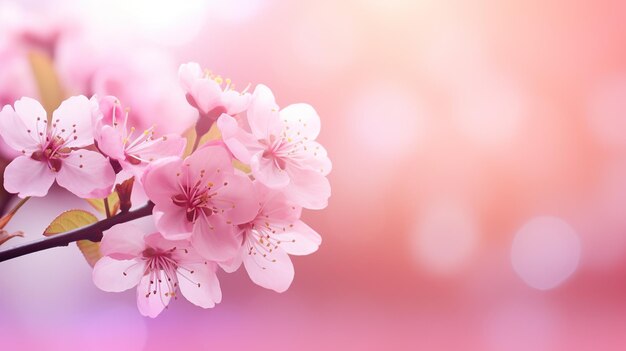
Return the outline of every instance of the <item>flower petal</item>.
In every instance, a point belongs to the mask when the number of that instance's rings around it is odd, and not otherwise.
[[[0,134],[6,143],[10,147],[19,152],[24,151],[24,154],[28,156],[33,152],[40,148],[40,139],[46,133],[47,123],[45,111],[41,112],[43,109],[37,101],[29,98],[25,97],[15,102],[15,106],[23,113],[19,115],[10,105],[6,105],[0,112]],[[42,136],[38,136],[38,132],[42,132]],[[40,122],[36,121],[39,116]]]
[[[145,263],[137,259],[125,260],[117,260],[107,256],[103,256],[95,265],[92,273],[92,277],[95,285],[101,290],[109,292],[119,292],[127,290],[137,285],[144,274]]]
[[[225,176],[235,173],[230,156],[224,147],[220,145],[214,146],[207,146],[197,150],[190,156],[186,158],[183,167],[183,180],[186,180],[187,176],[190,183],[186,185],[192,186],[198,181],[210,181],[216,183],[220,183]]]
[[[45,196],[55,179],[55,174],[49,168],[46,163],[34,160],[26,156],[20,156],[15,159],[6,167],[4,175],[4,188],[11,193],[16,193],[23,198],[29,196],[41,197]]]
[[[305,155],[298,162],[300,167],[311,169],[319,172],[325,176],[329,174],[332,169],[332,164],[328,156],[325,148],[320,144],[314,141],[306,143],[306,149],[304,149]]]
[[[287,253],[281,249],[277,249],[263,256],[262,251],[254,251],[249,254],[246,252],[244,253],[243,262],[248,274],[253,282],[262,287],[273,290],[277,292],[283,292],[287,290],[293,281],[294,273],[293,265]]]
[[[269,135],[279,136],[283,129],[283,123],[281,122],[278,110],[278,106],[270,89],[267,86],[259,84],[255,89],[247,114],[248,122],[251,128],[251,130],[256,139],[269,139]]]
[[[169,134],[150,141],[142,143],[132,148],[127,150],[127,153],[138,157],[149,162],[168,157],[180,157],[184,151],[186,144],[186,139],[174,134]]]
[[[234,156],[240,161],[247,164],[250,163],[250,159],[252,154],[262,150],[261,144],[255,139],[253,135],[240,128],[236,120],[232,117],[226,114],[222,114],[217,121],[217,125],[220,130],[224,142]]]
[[[289,127],[285,129],[286,136],[295,140],[301,138],[306,138],[311,141],[316,139],[319,134],[321,126],[320,118],[317,113],[311,105],[303,103],[289,105],[280,111],[280,117],[285,123]]]
[[[194,62],[188,62],[190,63],[181,64],[179,67],[178,76],[180,84],[187,93],[191,92],[193,86],[195,82],[203,76],[203,72],[201,67],[198,63]]]
[[[287,231],[276,236],[277,239],[281,241],[280,247],[289,254],[294,255],[307,255],[316,252],[322,241],[322,238],[318,233],[303,222],[298,220],[291,225],[287,230]]]
[[[119,160],[124,160],[125,158],[123,142],[123,137],[122,133],[115,128],[109,125],[103,125],[100,130],[100,134],[98,142],[98,149],[108,156],[114,159]]]
[[[92,121],[93,115],[99,113],[98,108],[94,101],[91,101],[84,96],[73,96],[62,102],[60,106],[53,112],[52,125],[56,127],[57,134],[65,139],[68,147],[82,147],[90,145],[94,143]]]
[[[199,218],[194,225],[193,232],[191,237],[192,245],[195,247],[199,254],[208,260],[215,261],[226,261],[232,259],[238,252],[241,246],[241,240],[234,234],[233,226],[225,223],[223,219],[213,217],[219,217],[219,215],[211,215],[211,222],[203,217]]]
[[[171,299],[172,293],[169,289],[167,276],[163,271],[159,271],[156,276],[144,275],[137,288],[137,303],[140,313],[144,316],[154,318],[159,315],[168,304]]]
[[[56,177],[58,184],[65,188],[79,197],[84,198],[102,198],[110,194],[115,181],[115,174],[108,160],[101,154],[97,152],[86,150],[77,150],[71,152],[68,157],[63,160],[63,164]]]
[[[329,181],[322,173],[318,171],[302,169],[295,167],[289,167],[288,171],[290,175],[290,183],[283,191],[289,200],[305,208],[312,209],[324,209],[328,204],[328,199],[331,194],[331,189]]]
[[[229,177],[225,178],[225,182],[220,184],[216,184],[212,189],[215,194],[212,200],[211,204],[219,210],[223,210],[223,217],[235,224],[242,224],[252,221],[258,213],[259,206],[253,183],[247,176],[234,174]]]
[[[216,265],[211,262],[205,263],[184,264],[185,270],[184,274],[180,270],[177,272],[178,278],[178,282],[182,295],[189,301],[195,305],[205,308],[210,308],[215,306],[215,304],[221,302],[222,296],[219,281],[216,274]]]
[[[235,115],[247,110],[251,102],[252,98],[251,94],[247,93],[242,94],[239,92],[232,90],[228,90],[222,93],[222,103],[227,113],[231,115]]]
[[[156,161],[148,166],[145,171],[142,180],[147,196],[156,204],[170,204],[172,201],[172,197],[180,192],[180,189],[178,183],[178,175],[180,172],[182,160],[176,156]]]
[[[145,233],[135,225],[131,223],[123,223],[113,226],[108,230],[104,231],[102,240],[100,244],[100,251],[103,256],[110,256],[116,259],[130,259],[140,256],[142,252],[146,247],[144,238]]]
[[[173,205],[159,205],[155,206],[153,213],[156,227],[163,235],[167,240],[180,240],[189,238],[191,236],[193,225],[186,219],[186,212],[184,208],[176,206],[172,204]]]
[[[250,163],[250,167],[256,179],[268,187],[276,189],[283,188],[289,184],[290,180],[289,174],[284,170],[279,168],[276,164],[274,160],[263,157],[263,152],[259,152],[252,156]]]

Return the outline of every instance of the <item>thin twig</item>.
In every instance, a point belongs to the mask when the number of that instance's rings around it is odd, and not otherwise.
[[[69,243],[81,240],[88,240],[96,242],[102,240],[102,232],[117,224],[128,222],[133,220],[151,215],[154,204],[149,201],[146,205],[133,211],[122,213],[87,226],[64,233],[49,237],[30,243],[3,251],[0,251],[0,262],[32,253],[60,246],[67,246]]]
[[[111,218],[111,213],[109,205],[108,197],[106,197],[103,199],[104,205],[106,216],[107,218]]]

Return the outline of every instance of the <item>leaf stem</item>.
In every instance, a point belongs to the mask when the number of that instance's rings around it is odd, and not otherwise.
[[[103,231],[110,229],[114,225],[127,222],[151,215],[154,204],[149,201],[146,205],[133,211],[119,214],[90,225],[50,237],[46,237],[37,241],[29,243],[6,250],[0,252],[0,262],[32,253],[60,246],[67,246],[69,243],[81,240],[88,240],[96,242],[101,240]]]
[[[109,204],[108,197],[106,197],[103,199],[104,205],[106,216],[107,218],[111,218],[111,213]]]
[[[0,219],[0,229],[3,229],[17,212],[30,198],[30,196],[22,199],[5,215],[1,218]]]

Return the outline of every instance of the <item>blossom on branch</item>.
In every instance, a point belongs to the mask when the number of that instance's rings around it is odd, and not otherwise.
[[[15,102],[14,108],[7,104],[0,112],[0,134],[6,143],[21,154],[8,165],[4,174],[4,187],[8,192],[17,193],[20,197],[35,196],[45,196],[55,180],[61,186],[80,197],[87,198],[101,198],[106,196],[112,191],[115,175],[107,159],[100,153],[82,148],[94,144],[92,122],[93,114],[97,113],[97,106],[83,96],[76,96],[65,100],[53,114],[49,123],[45,110],[38,101],[25,97]]]
[[[132,224],[124,223],[113,227],[104,233],[100,248],[103,257],[96,264],[93,271],[93,279],[96,287],[109,292],[121,292],[137,286],[137,305],[142,315],[154,318],[166,308],[172,298],[176,298],[179,290],[186,299],[196,305],[205,308],[211,308],[221,301],[221,292],[216,272],[216,264],[202,259],[188,241],[167,241],[159,232],[146,234]]]

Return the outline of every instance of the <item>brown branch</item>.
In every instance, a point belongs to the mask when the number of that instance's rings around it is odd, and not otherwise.
[[[96,242],[101,241],[103,231],[107,230],[117,224],[128,222],[133,220],[151,215],[154,204],[149,201],[146,205],[133,211],[122,213],[87,226],[64,233],[44,238],[40,240],[2,251],[0,251],[0,262],[32,253],[60,246],[67,246],[69,243],[81,240],[88,240]]]

